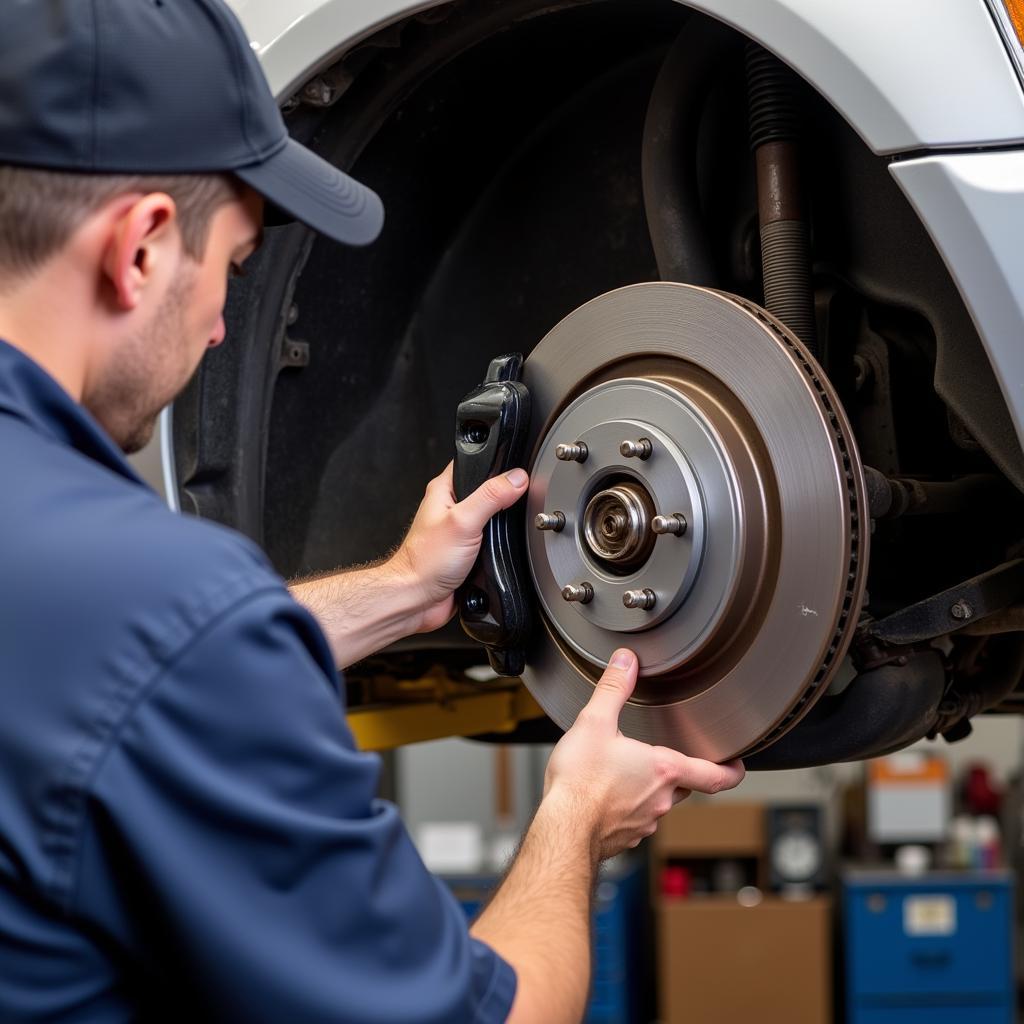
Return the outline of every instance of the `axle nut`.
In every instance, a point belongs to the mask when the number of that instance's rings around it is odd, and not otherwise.
[[[591,498],[583,513],[583,540],[589,553],[614,567],[616,571],[627,571],[641,564],[647,559],[654,542],[649,532],[650,518],[653,512],[653,502],[645,488],[632,480],[601,490]]]

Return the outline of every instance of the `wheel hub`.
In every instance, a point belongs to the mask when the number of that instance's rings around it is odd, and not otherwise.
[[[598,492],[587,504],[583,517],[583,538],[590,555],[613,572],[625,573],[643,564],[650,554],[654,536],[651,530],[653,500],[643,484],[628,480]]]
[[[704,636],[723,606],[737,569],[740,524],[734,514],[739,483],[725,454],[701,415],[679,390],[660,379],[630,377],[601,382],[571,402],[548,432],[534,462],[528,511],[555,510],[565,515],[565,528],[558,532],[532,530],[528,540],[530,566],[544,612],[564,643],[596,667],[605,665],[614,649],[629,640],[649,672],[664,672],[681,663]],[[566,437],[587,446],[584,461],[560,461],[554,453]],[[565,585],[591,583],[594,599],[567,606],[561,595]],[[657,516],[680,518],[687,528],[679,533],[655,534],[652,524]],[[707,507],[713,508],[720,521],[707,551],[705,523]],[[627,594],[653,592],[651,606],[627,607]],[[646,458],[622,455],[624,446],[646,441]],[[691,593],[699,573],[703,584],[682,614],[674,615]],[[656,633],[650,630],[670,619],[672,623]]]
[[[624,289],[596,298],[557,325],[532,353],[523,372],[535,402],[527,535],[529,569],[539,600],[543,628],[530,654],[524,679],[550,715],[565,728],[576,717],[616,647],[629,646],[639,655],[642,677],[620,720],[624,733],[718,760],[765,745],[794,723],[823,691],[848,642],[863,586],[864,544],[857,519],[864,485],[853,439],[824,376],[796,340],[764,311],[718,292],[661,282]]]

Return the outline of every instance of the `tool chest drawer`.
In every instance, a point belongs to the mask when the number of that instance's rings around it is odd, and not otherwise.
[[[930,1021],[935,1021],[957,1001],[963,1004],[958,1020],[980,1020],[1007,1020],[1012,990],[1012,890],[1009,876],[1001,871],[982,874],[938,874],[913,878],[881,873],[866,873],[848,876],[844,884],[844,922],[847,988],[852,1018],[875,1022],[916,1019],[910,1011],[927,1010]],[[876,1015],[861,1017],[871,1007]]]
[[[996,1003],[966,1003],[954,1005],[932,1006],[923,1005],[913,1006],[873,1006],[869,1004],[858,1005],[851,1010],[847,1018],[847,1024],[1012,1024],[1014,1017],[1011,1003],[1007,999]]]

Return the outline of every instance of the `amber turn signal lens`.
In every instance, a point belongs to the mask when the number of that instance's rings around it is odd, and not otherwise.
[[[1003,4],[1013,25],[1016,35],[1022,46],[1024,46],[1024,0],[1003,0]]]

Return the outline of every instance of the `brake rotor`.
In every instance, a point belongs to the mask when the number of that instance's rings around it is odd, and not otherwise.
[[[837,398],[818,365],[793,334],[761,308],[734,296],[691,286],[660,282],[631,286],[597,297],[566,317],[539,343],[525,363],[523,378],[534,397],[526,547],[542,625],[530,650],[523,679],[549,716],[566,729],[589,698],[614,649],[625,646],[637,651],[641,668],[636,691],[619,718],[624,734],[718,761],[766,747],[799,720],[826,689],[848,646],[862,601],[867,562],[863,473],[853,436]]]

